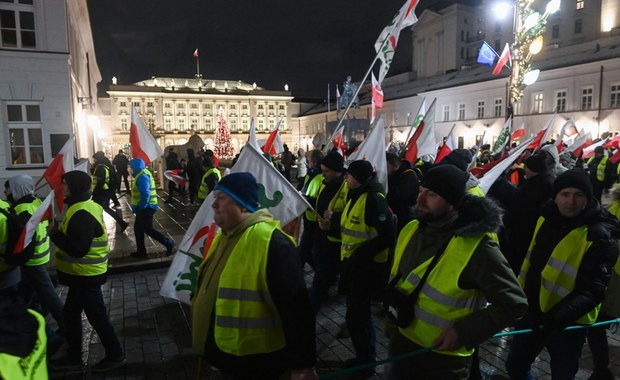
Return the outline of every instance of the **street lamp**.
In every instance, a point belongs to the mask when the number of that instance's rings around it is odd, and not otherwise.
[[[546,6],[543,16],[531,8],[533,0],[516,0],[514,7],[514,41],[511,47],[512,69],[509,86],[509,102],[508,107],[510,108],[523,98],[525,87],[534,83],[538,78],[540,70],[531,70],[531,60],[533,55],[541,51],[543,46],[543,39],[542,35],[545,30],[548,17],[559,10],[561,0],[551,0]]]

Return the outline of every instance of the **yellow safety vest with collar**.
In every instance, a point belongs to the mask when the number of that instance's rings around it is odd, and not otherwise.
[[[14,268],[14,266],[9,264],[4,261],[3,257],[6,250],[6,245],[8,240],[7,223],[7,218],[4,214],[0,213],[0,251],[3,253],[0,256],[0,273],[10,270]],[[5,201],[0,198],[0,208],[9,211],[10,205]]]
[[[45,220],[40,222],[36,228],[34,239],[34,256],[24,265],[29,266],[36,266],[46,264],[50,258],[50,240],[47,231],[49,221]],[[31,203],[22,203],[15,205],[14,210],[18,215],[24,212],[28,213],[31,217],[35,213],[37,209],[42,203],[40,199],[36,198]]]
[[[366,242],[378,236],[378,231],[373,227],[367,225],[365,221],[365,216],[366,204],[368,193],[363,193],[352,206],[352,199],[347,202],[341,218],[341,233],[342,237],[341,256],[342,260],[351,257],[355,250]],[[375,255],[373,260],[378,263],[383,263],[387,261],[388,257],[388,249],[386,248]],[[381,193],[377,193],[383,197],[385,196]]]
[[[257,223],[247,228],[233,249],[219,279],[217,297],[215,304],[214,340],[220,350],[229,354],[240,356],[274,352],[285,347],[286,343],[281,319],[270,295],[266,274],[269,245],[274,231],[279,228],[279,221]],[[214,239],[205,259],[209,261],[218,244],[222,234],[220,230]]]
[[[324,178],[323,174],[320,173],[316,175],[309,181],[307,179],[311,177],[306,177],[304,185],[306,189],[304,194],[309,198],[317,198]],[[311,210],[306,210],[304,216],[309,221],[315,222],[317,219],[316,214]]]
[[[348,192],[348,186],[346,185],[346,181],[343,180],[340,187],[336,193],[330,201],[328,206],[328,210],[335,212],[343,212],[344,208],[346,204],[346,200]],[[332,242],[340,243],[342,239],[328,235],[327,239]],[[317,197],[317,201],[320,196],[322,192],[326,186],[322,181]]]
[[[480,291],[475,289],[461,289],[458,283],[460,275],[469,262],[474,252],[486,234],[471,237],[453,236],[436,265],[431,271],[420,292],[414,308],[414,319],[407,328],[399,328],[400,332],[414,342],[424,347],[432,346],[436,338],[444,331],[452,327],[456,321],[486,306],[486,299]],[[391,274],[392,279],[397,275],[400,261],[409,242],[419,227],[419,220],[413,220],[404,227],[398,237]],[[405,294],[410,294],[417,287],[433,258],[432,257],[414,269],[395,286]],[[453,351],[436,351],[442,354],[461,356],[470,356],[474,351],[463,346]]]
[[[608,156],[603,156],[601,160],[597,166],[597,171],[596,176],[597,180],[601,182],[605,181],[605,171],[607,164],[608,160]],[[595,157],[591,157],[588,161],[588,166],[595,158]]]
[[[215,168],[210,168],[203,176],[201,180],[201,183],[197,197],[201,200],[204,200],[213,189],[209,189],[206,180],[211,174],[215,173],[218,182],[221,181],[222,175],[221,177],[221,173],[218,168],[213,167]]]
[[[26,357],[19,357],[4,353],[0,353],[0,379],[15,380],[48,380],[48,373],[46,361],[46,352],[47,336],[45,330],[45,319],[38,313],[28,308],[28,312],[36,318],[38,324],[37,331],[37,339],[31,353]]]
[[[588,227],[584,225],[569,232],[556,246],[541,273],[541,284],[539,296],[540,308],[543,313],[550,311],[554,306],[565,298],[574,289],[578,272],[583,258],[593,242],[587,240]],[[524,289],[527,275],[531,265],[531,255],[534,248],[537,235],[540,228],[546,219],[541,216],[537,222],[536,228],[525,259],[522,265],[518,278],[520,284]],[[580,324],[591,324],[595,322],[601,305],[600,304],[575,321]]]
[[[485,197],[485,194],[480,185],[477,185],[466,189],[466,192],[472,195],[480,197]]]
[[[99,180],[95,173],[97,173],[97,169],[103,166],[105,175],[104,179],[104,183],[102,187],[104,189],[109,189],[110,177],[110,172],[109,168],[105,165],[101,164],[98,164],[95,168],[93,172],[91,187],[91,191],[93,191],[97,185]]]
[[[138,177],[141,175],[145,175],[149,177],[150,187],[150,192],[148,204],[153,205],[157,205],[158,203],[157,199],[157,195],[155,183],[153,176],[149,170],[145,168],[139,172],[134,176],[134,180],[132,184],[131,203],[132,206],[136,206],[140,203],[141,195],[137,187]]]
[[[59,248],[55,248],[55,257],[57,270],[63,273],[80,276],[94,276],[106,273],[108,264],[109,249],[108,244],[106,227],[103,218],[103,208],[98,204],[91,200],[77,202],[69,207],[60,227],[59,230],[66,234],[69,223],[74,214],[78,211],[83,210],[91,214],[100,224],[103,231],[102,235],[94,237],[91,243],[88,253],[83,257],[77,257],[71,256]]]

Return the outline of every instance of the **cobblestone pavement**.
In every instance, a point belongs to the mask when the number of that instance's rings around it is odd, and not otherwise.
[[[171,258],[166,258],[163,246],[147,239],[148,259],[137,260],[127,256],[135,249],[132,226],[123,234],[115,235],[113,219],[106,217],[111,239],[111,274],[109,280],[103,287],[104,298],[113,324],[126,353],[128,364],[125,368],[112,371],[106,374],[93,374],[87,369],[104,356],[104,350],[99,339],[84,318],[84,371],[76,374],[50,372],[51,379],[196,379],[198,362],[191,349],[190,315],[188,307],[175,301],[161,297],[159,292]],[[344,298],[337,295],[334,287],[330,301],[317,316],[317,346],[319,370],[327,373],[340,369],[342,361],[354,357],[350,339],[338,337],[344,322],[345,311]],[[160,202],[161,208],[156,214],[154,224],[179,242],[198,206],[186,206],[175,200],[170,205]],[[507,379],[504,369],[504,362],[507,352],[508,338],[496,338],[483,343],[480,350],[482,374],[485,379]],[[377,350],[378,360],[387,359],[388,341],[383,331],[384,318],[379,305],[374,305],[373,309],[377,334]],[[609,335],[612,369],[616,376],[620,375],[620,340],[615,331]],[[544,352],[534,364],[533,370],[538,379],[550,379],[548,355]],[[589,349],[584,347],[577,379],[586,379],[590,376],[592,365]],[[119,211],[128,222],[131,218],[126,196]],[[386,366],[379,366],[373,379],[386,379]],[[306,282],[310,284],[313,272],[306,266]],[[61,285],[59,291],[64,300],[67,288]],[[62,355],[63,349],[56,355]]]

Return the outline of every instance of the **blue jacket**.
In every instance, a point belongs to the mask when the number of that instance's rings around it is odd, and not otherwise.
[[[140,200],[137,207],[132,206],[132,212],[140,211],[149,208],[157,209],[157,205],[152,205],[148,203],[150,195],[150,180],[148,176],[142,175],[135,179],[135,175],[141,171],[146,167],[145,162],[140,158],[134,158],[128,162],[134,176],[134,180],[139,193],[140,193]]]

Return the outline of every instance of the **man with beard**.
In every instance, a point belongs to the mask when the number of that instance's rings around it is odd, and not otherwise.
[[[390,340],[390,357],[434,345],[434,351],[395,362],[391,370],[391,379],[468,379],[474,347],[517,320],[525,311],[527,305],[525,296],[497,244],[489,235],[497,230],[501,223],[501,210],[488,198],[466,194],[467,174],[452,165],[441,165],[429,170],[423,179],[417,201],[416,218],[403,229],[398,237],[385,304],[391,322],[386,332]]]

